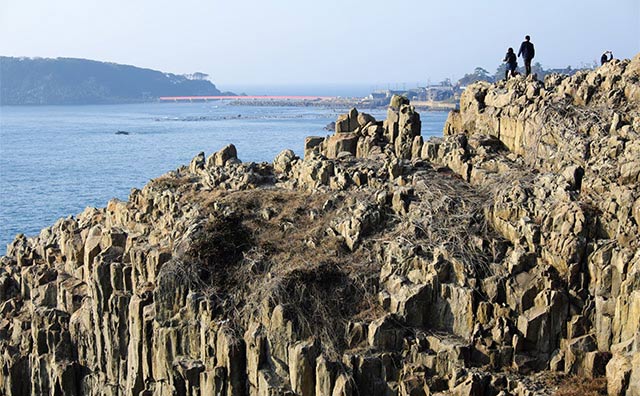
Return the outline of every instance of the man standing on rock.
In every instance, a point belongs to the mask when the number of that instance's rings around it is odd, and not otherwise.
[[[535,53],[534,45],[530,41],[530,37],[531,36],[527,35],[521,45],[517,56],[522,56],[525,66],[527,76],[531,74],[531,62],[534,57]]]

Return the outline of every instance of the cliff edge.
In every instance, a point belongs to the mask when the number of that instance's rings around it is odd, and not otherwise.
[[[232,144],[208,157],[202,152],[188,164],[132,191],[127,202],[112,200],[105,209],[89,208],[76,217],[61,219],[32,239],[19,235],[9,246],[0,273],[0,389],[10,395],[433,395],[553,395],[560,377],[605,378],[608,395],[640,395],[640,256],[638,245],[640,218],[640,56],[569,77],[551,74],[542,82],[520,77],[505,83],[471,85],[463,94],[459,112],[451,112],[442,138],[422,141],[420,114],[403,98],[394,96],[384,122],[354,109],[337,119],[333,136],[307,138],[303,159],[286,149],[271,164],[241,163]]]

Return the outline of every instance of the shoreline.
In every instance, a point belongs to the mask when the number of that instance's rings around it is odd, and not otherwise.
[[[214,103],[223,102],[227,105],[231,106],[282,107],[322,107],[334,109],[353,108],[353,107],[371,109],[384,109],[388,107],[387,105],[375,105],[364,98],[343,98],[339,97],[333,98],[311,99],[266,99],[262,100],[254,99],[239,99],[243,97],[231,97],[223,99],[179,100],[173,101],[165,100],[137,101],[133,101],[102,103],[77,103],[55,104],[1,104],[0,108],[21,108],[25,107],[34,108],[40,107],[91,106],[113,106],[130,105],[153,104],[169,104]],[[425,111],[447,111],[454,110],[459,108],[459,102],[453,103],[448,102],[426,101],[413,101],[412,104],[415,108]]]
[[[147,180],[191,158],[195,152],[221,147],[233,140],[243,154],[242,159],[256,162],[271,161],[280,150],[290,147],[301,154],[304,137],[310,134],[324,135],[330,133],[323,128],[345,109],[310,107],[232,107],[222,104],[202,104],[191,106],[179,104],[162,106],[154,104],[104,106],[2,107],[3,146],[10,152],[21,153],[30,145],[18,142],[38,140],[36,130],[42,128],[50,136],[54,136],[58,146],[71,145],[70,137],[74,129],[82,143],[73,145],[73,149],[67,149],[65,162],[70,169],[79,169],[83,161],[90,161],[89,157],[83,157],[80,147],[95,147],[96,152],[108,152],[117,157],[118,162],[89,167],[94,174],[101,172],[100,182],[77,172],[72,180],[63,170],[55,170],[51,184],[42,184],[37,180],[38,170],[32,168],[31,154],[20,155],[20,169],[29,170],[27,176],[17,179],[15,166],[7,164],[4,177],[0,179],[14,190],[13,196],[21,196],[19,200],[7,197],[0,214],[16,211],[0,228],[0,254],[4,253],[6,245],[20,232],[35,237],[43,228],[57,219],[81,212],[87,204],[100,206],[115,196],[125,199],[132,185],[139,187]],[[136,163],[127,152],[126,145],[135,145],[148,161],[144,165]],[[40,125],[27,135],[18,123],[38,119]],[[59,213],[54,217],[36,216],[18,202],[30,202],[29,207],[39,207],[38,213]],[[246,140],[240,137],[249,132],[258,146],[252,152]],[[89,201],[80,199],[83,183],[93,192]],[[433,113],[430,119],[436,120],[432,124],[444,124],[446,113]],[[13,226],[19,223],[14,216],[27,220],[28,228]],[[436,126],[426,133],[441,133],[442,127]],[[158,152],[151,154],[144,147],[155,147]],[[130,135],[116,135],[117,130],[129,131]],[[33,188],[41,192],[37,196],[27,192]],[[59,212],[44,209],[50,206],[61,208]],[[47,154],[43,152],[34,156],[43,159]],[[18,155],[5,155],[7,162]],[[49,196],[46,203],[40,199],[42,195]],[[61,198],[63,194],[71,195],[70,199]],[[77,125],[70,130],[66,129],[70,124]],[[135,174],[142,175],[143,179],[136,178]],[[107,141],[109,148],[101,146]],[[37,184],[30,185],[28,179]]]

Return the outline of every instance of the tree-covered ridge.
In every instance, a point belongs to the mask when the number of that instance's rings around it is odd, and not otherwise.
[[[152,101],[161,96],[177,96],[220,95],[221,93],[211,81],[206,80],[207,74],[200,73],[184,76],[126,65],[73,58],[28,58],[0,57],[0,105],[73,104],[102,104]]]

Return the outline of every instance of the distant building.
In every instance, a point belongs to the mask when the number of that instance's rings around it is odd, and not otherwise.
[[[453,98],[455,93],[452,86],[430,86],[422,89],[424,97],[423,101],[444,101],[449,100]]]
[[[447,101],[455,98],[456,94],[455,88],[450,85],[432,85],[427,87],[419,87],[406,90],[382,90],[373,92],[366,98],[368,102],[375,106],[387,106],[390,102],[392,95],[402,95],[413,101]]]

